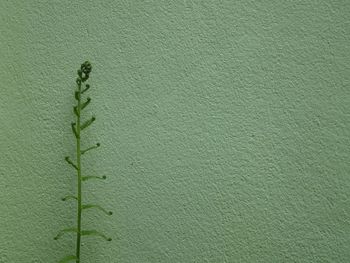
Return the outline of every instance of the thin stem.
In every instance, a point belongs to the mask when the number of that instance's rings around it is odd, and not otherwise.
[[[82,183],[81,164],[81,160],[80,139],[80,122],[81,100],[81,85],[78,85],[78,93],[77,117],[76,134],[77,134],[76,138],[77,144],[76,142],[77,162],[77,167],[78,191],[77,196],[78,200],[77,223],[77,229],[76,252],[76,262],[78,263],[80,262],[80,258],[81,236],[81,224],[82,202]]]
[[[99,147],[100,147],[100,143],[97,143],[97,144],[86,149],[81,151],[81,153],[82,155],[89,151],[93,149],[95,149]]]

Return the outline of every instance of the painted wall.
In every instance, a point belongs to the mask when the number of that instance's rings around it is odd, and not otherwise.
[[[52,240],[59,229],[75,224],[74,203],[61,202],[59,198],[75,190],[74,171],[62,161],[65,155],[74,155],[74,139],[70,130],[76,69],[88,58],[93,64],[90,113],[96,113],[97,121],[83,139],[84,146],[100,141],[103,147],[84,158],[85,172],[109,176],[107,182],[85,183],[85,200],[92,200],[115,212],[112,218],[99,213],[86,212],[83,221],[85,227],[97,229],[115,238],[111,243],[95,238],[84,238],[83,262],[130,263],[337,262],[350,262],[350,103],[350,1],[307,0],[235,1],[231,0],[131,1],[38,1],[0,0],[0,150],[0,263],[21,263],[56,262],[63,256],[73,252],[74,237],[68,234],[58,241]]]

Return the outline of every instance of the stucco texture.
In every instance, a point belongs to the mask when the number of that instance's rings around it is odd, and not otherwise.
[[[74,171],[63,161],[66,155],[74,156],[75,147],[70,125],[73,118],[74,91],[76,71],[83,61],[90,60],[93,66],[89,95],[93,98],[86,115],[96,114],[97,120],[81,139],[84,147],[100,141],[102,147],[86,156],[83,161],[83,174],[108,176],[108,181],[84,182],[84,200],[97,203],[114,212],[112,217],[88,210],[83,216],[83,227],[96,229],[113,237],[112,243],[93,237],[83,237],[82,263],[223,263],[248,262],[350,262],[350,19],[350,1],[294,0],[247,1],[219,0],[144,1],[0,0],[0,246],[0,263],[55,263],[65,255],[74,253],[75,237],[69,233],[57,241],[52,240],[59,229],[75,225],[75,203],[60,201],[61,196],[74,193],[76,186]]]

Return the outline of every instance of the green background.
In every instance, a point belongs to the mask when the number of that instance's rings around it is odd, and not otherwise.
[[[52,240],[58,230],[75,224],[75,206],[73,202],[61,202],[60,197],[74,192],[76,186],[74,172],[62,159],[67,155],[74,156],[74,139],[70,128],[76,72],[81,63],[88,59],[93,63],[90,95],[92,99],[86,118],[95,113],[98,119],[82,138],[84,147],[100,141],[103,147],[85,156],[83,164],[85,174],[108,175],[108,181],[84,183],[85,200],[100,204],[114,212],[113,217],[87,210],[82,221],[86,228],[95,228],[114,238],[111,243],[91,236],[83,239],[83,263],[198,263],[265,262],[350,262],[350,256],[350,45],[350,1],[295,0],[247,1],[222,0],[136,1],[18,1],[0,0],[0,125],[0,263],[22,263],[55,262],[74,251],[74,236],[68,234],[58,241]]]

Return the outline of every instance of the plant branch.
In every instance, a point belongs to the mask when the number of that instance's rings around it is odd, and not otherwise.
[[[95,179],[104,180],[108,177],[104,176],[100,177],[102,176],[83,176],[82,179],[82,181],[86,181],[91,179]]]
[[[69,156],[66,156],[65,158],[66,162],[76,169],[77,171],[78,169],[77,165],[76,165],[70,160]]]
[[[81,154],[84,154],[89,151],[93,149],[95,149],[99,147],[100,147],[100,143],[98,143],[94,146],[92,146],[86,149],[81,151]]]

